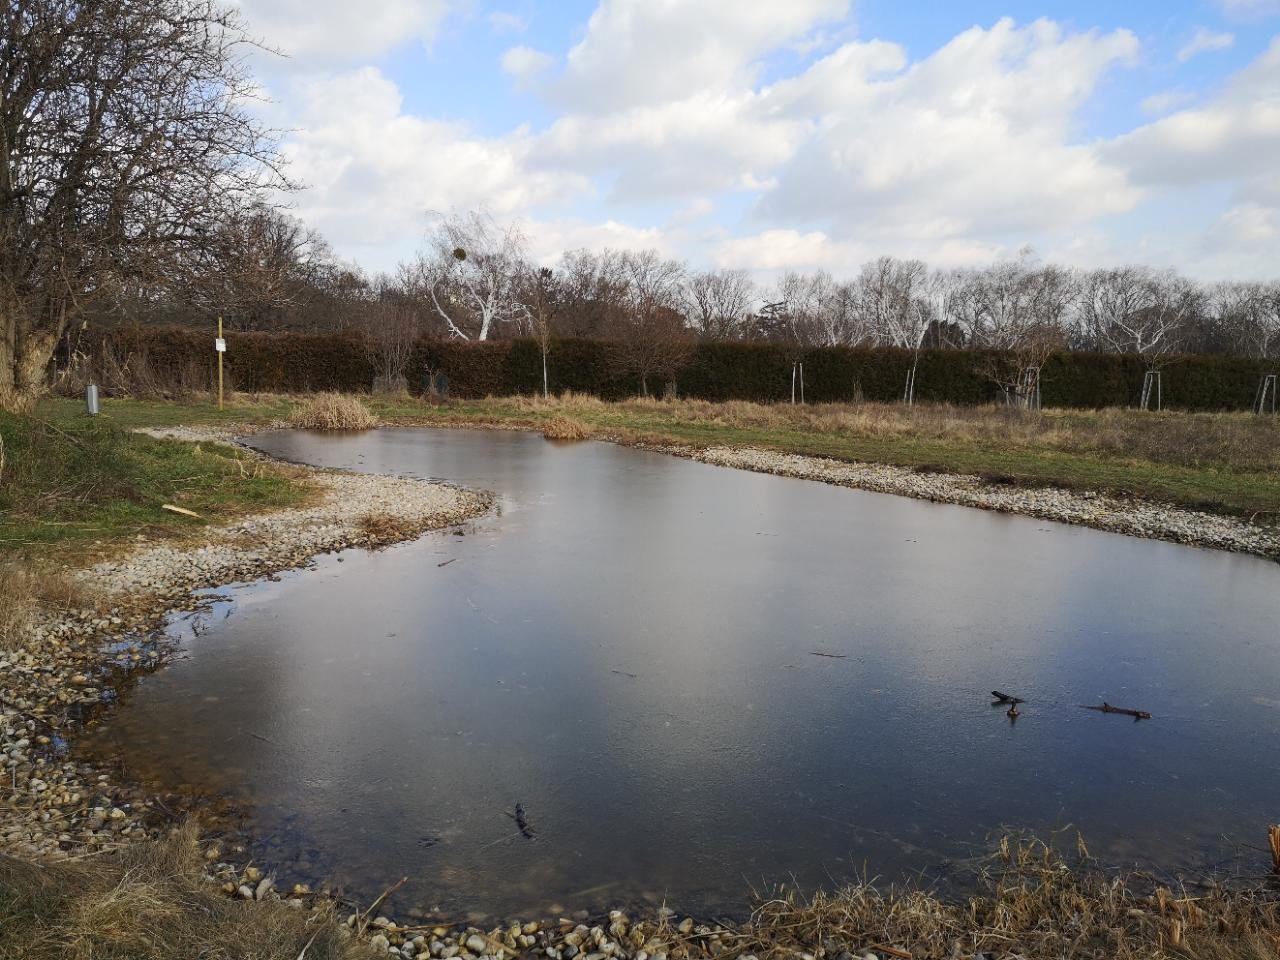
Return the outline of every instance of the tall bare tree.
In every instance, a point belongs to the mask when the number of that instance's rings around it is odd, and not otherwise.
[[[543,397],[549,397],[548,358],[552,342],[559,298],[558,278],[552,270],[544,267],[532,268],[527,270],[522,282],[523,289],[522,298],[526,316],[526,323],[533,338],[539,346],[541,357]]]
[[[716,341],[739,340],[747,328],[748,316],[755,297],[755,287],[748,273],[742,270],[717,269],[695,273],[689,276],[685,286],[686,312],[691,323],[703,339]]]
[[[688,360],[694,348],[693,338],[682,313],[682,285],[685,273],[684,265],[677,261],[663,258],[654,250],[621,254],[626,284],[623,308],[613,329],[612,355],[615,365],[639,377],[643,396],[649,396],[649,378],[662,376],[669,385],[674,385],[675,376]]]
[[[197,251],[190,278],[182,277],[174,298],[182,300],[184,292],[206,315],[226,317],[236,329],[248,331],[296,328],[294,314],[311,307],[321,294],[324,274],[334,262],[325,240],[296,218],[261,203],[235,216],[213,229],[207,246]]]
[[[243,64],[248,40],[235,9],[209,0],[9,0],[0,16],[0,407],[22,408],[42,391],[49,362],[63,331],[96,300],[123,283],[167,277],[193,250],[207,246],[218,227],[262,199],[269,189],[285,187],[273,138],[253,117],[247,105],[255,90]]]
[[[1255,283],[1222,283],[1215,286],[1209,294],[1212,310],[1236,351],[1251,358],[1265,360],[1280,353],[1280,283]]]
[[[556,321],[557,333],[567,337],[598,337],[606,335],[617,324],[629,287],[625,258],[623,252],[607,249],[599,253],[583,249],[565,252],[557,272],[560,308]]]
[[[429,237],[426,249],[404,273],[406,281],[426,298],[451,337],[467,340],[487,341],[502,324],[524,322],[526,311],[520,297],[520,281],[525,268],[525,239],[516,225],[502,227],[487,213],[473,212],[442,217]]]

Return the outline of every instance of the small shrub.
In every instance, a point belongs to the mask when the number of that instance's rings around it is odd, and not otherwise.
[[[378,419],[362,400],[358,398],[337,393],[329,392],[314,395],[306,400],[290,414],[289,421],[295,428],[329,431],[356,431],[370,429],[378,425]]]
[[[556,416],[547,422],[543,429],[543,437],[550,440],[581,440],[589,438],[592,434],[591,429],[586,425],[576,420],[561,416]]]

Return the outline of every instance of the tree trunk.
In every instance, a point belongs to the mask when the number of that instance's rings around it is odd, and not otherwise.
[[[61,330],[40,330],[24,333],[21,328],[21,319],[12,313],[0,318],[0,409],[21,412],[29,409],[47,389],[47,373]]]
[[[549,397],[547,365],[547,353],[545,349],[542,352],[542,368],[544,395],[544,399]]]

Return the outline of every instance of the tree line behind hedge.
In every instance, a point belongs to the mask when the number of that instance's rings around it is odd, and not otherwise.
[[[107,330],[80,344],[76,357],[63,357],[61,375],[70,390],[91,379],[115,393],[156,395],[209,388],[215,380],[216,359],[208,333],[180,327],[144,327]],[[230,333],[224,363],[231,388],[248,392],[371,391],[377,371],[376,354],[361,333],[324,334]],[[529,339],[477,342],[420,339],[413,344],[407,363],[409,391],[420,394],[446,381],[449,395],[458,399],[541,393],[542,353],[539,342]],[[673,380],[675,392],[681,397],[720,401],[778,402],[790,399],[793,355],[784,345],[746,342],[699,342]],[[913,350],[887,347],[824,347],[812,349],[805,358],[805,399],[810,402],[893,401],[902,399],[903,378],[916,359]],[[1044,364],[1041,387],[1045,406],[1091,408],[1135,405],[1141,393],[1146,364],[1136,355],[1074,351],[1055,353]],[[1238,357],[1184,356],[1174,358],[1163,368],[1165,405],[1189,411],[1250,410],[1261,377],[1280,364]],[[622,371],[614,359],[610,342],[585,339],[556,339],[547,353],[551,392],[570,390],[614,401],[640,393],[639,377]],[[1001,391],[985,370],[1001,352],[926,348],[918,357],[916,400],[971,405],[1001,401]]]

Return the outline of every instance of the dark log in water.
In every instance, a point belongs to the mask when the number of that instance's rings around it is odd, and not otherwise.
[[[1115,707],[1104,701],[1101,706],[1082,705],[1084,708],[1106,713],[1121,714],[1134,717],[1136,719],[1151,719],[1152,715],[1146,711]]]

